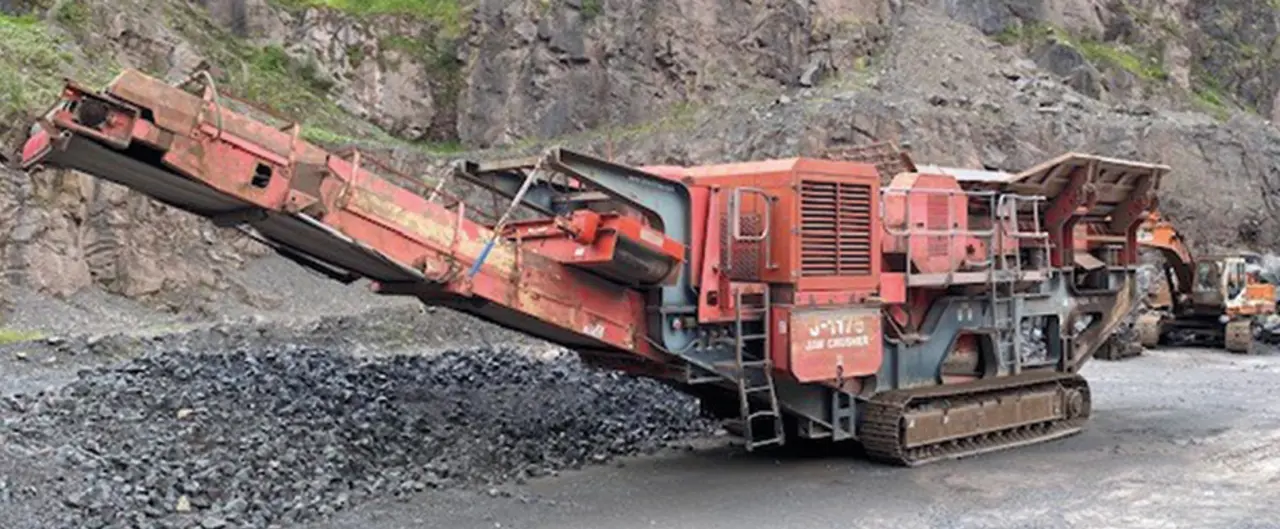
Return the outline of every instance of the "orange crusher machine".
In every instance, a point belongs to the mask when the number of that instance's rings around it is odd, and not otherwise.
[[[450,174],[432,180],[410,178],[356,151],[329,152],[300,138],[299,125],[275,126],[229,108],[205,75],[175,86],[127,69],[100,91],[68,83],[53,108],[34,124],[19,162],[26,171],[64,167],[113,181],[224,226],[238,226],[286,257],[340,281],[368,280],[378,293],[417,297],[571,349],[592,365],[662,380],[701,399],[705,410],[729,421],[750,449],[794,439],[857,440],[877,461],[912,465],[1056,439],[1080,431],[1092,412],[1088,384],[1077,372],[1115,329],[1133,300],[1138,226],[1152,210],[1164,166],[1069,153],[1018,174],[913,170],[883,175],[872,162],[801,158],[691,167],[629,167],[558,148],[532,159],[500,163],[457,162]]]

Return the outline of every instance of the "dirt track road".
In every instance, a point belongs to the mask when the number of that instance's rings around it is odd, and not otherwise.
[[[1044,445],[916,469],[885,468],[851,457],[812,457],[784,460],[747,456],[713,445],[685,453],[628,461],[624,467],[602,467],[546,478],[494,493],[431,492],[403,501],[370,503],[311,529],[506,528],[735,528],[890,527],[898,529],[933,528],[1196,528],[1280,528],[1280,392],[1280,355],[1245,358],[1212,351],[1173,350],[1154,352],[1123,362],[1093,362],[1084,370],[1094,387],[1094,420],[1082,435]]]

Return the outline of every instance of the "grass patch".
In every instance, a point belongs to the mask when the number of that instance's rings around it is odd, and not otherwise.
[[[0,116],[12,116],[30,111],[34,108],[52,104],[62,83],[57,73],[67,69],[73,59],[69,54],[59,51],[64,43],[49,32],[41,22],[32,16],[13,17],[0,15],[0,49],[5,50],[0,55]]]
[[[308,116],[323,120],[329,116],[332,105],[323,95],[322,85],[308,81],[300,83],[295,74],[297,68],[292,60],[279,48],[244,49],[239,70],[231,70],[231,82],[240,96],[252,101],[259,102],[288,116]]]
[[[319,7],[332,9],[358,16],[373,16],[384,15],[407,16],[435,23],[442,32],[454,37],[461,35],[465,25],[468,6],[464,0],[274,0],[277,4],[287,8],[299,9],[304,8]]]
[[[63,0],[53,8],[52,16],[60,24],[70,29],[76,30],[80,30],[88,26],[91,18],[91,14],[89,8],[83,0]]]
[[[40,332],[6,328],[0,328],[0,346],[36,340],[43,338],[44,334]]]
[[[1231,99],[1215,80],[1198,74],[1193,81],[1192,91],[1193,101],[1199,109],[1222,121],[1229,119],[1230,115],[1230,103]]]
[[[1076,49],[1092,64],[1098,67],[1108,66],[1124,70],[1148,81],[1166,82],[1170,77],[1156,53],[1148,53],[1145,58],[1123,47],[1091,39],[1077,37],[1060,28],[1041,23],[1028,23],[1020,25],[1012,25],[993,37],[996,41],[1006,46],[1021,45],[1029,47],[1038,45],[1047,40],[1054,40]]]
[[[315,59],[292,57],[279,46],[253,46],[231,36],[211,22],[201,7],[187,2],[164,2],[163,15],[167,25],[178,31],[198,48],[222,73],[218,80],[218,89],[274,111],[278,116],[271,116],[234,103],[227,103],[233,108],[254,118],[276,126],[282,126],[295,121],[303,126],[303,138],[320,143],[345,143],[355,138],[366,141],[389,142],[397,141],[385,132],[343,111],[328,95],[335,81],[324,74]]]
[[[322,74],[318,63],[313,57],[301,61],[290,56],[281,48],[277,46],[268,46],[263,48],[252,50],[248,59],[256,71],[263,72],[268,75],[283,75],[303,81],[313,90],[322,94],[326,93],[334,86],[334,81],[328,78]]]
[[[1090,62],[1096,65],[1105,64],[1122,69],[1148,81],[1166,81],[1170,78],[1160,61],[1153,57],[1145,59],[1128,51],[1112,45],[1095,41],[1085,40],[1074,44]]]
[[[590,20],[595,18],[603,13],[603,0],[582,0],[581,5],[581,12],[585,20]]]

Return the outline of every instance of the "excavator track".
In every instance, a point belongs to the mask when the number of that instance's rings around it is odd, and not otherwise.
[[[1231,322],[1225,325],[1224,334],[1224,348],[1230,352],[1240,354],[1252,354],[1254,351],[1254,339],[1251,319]]]
[[[1091,416],[1091,399],[1087,380],[1076,374],[1053,373],[1048,375],[1027,375],[972,384],[886,392],[870,399],[859,433],[868,456],[877,461],[911,467],[946,460],[966,457],[1053,440],[1078,433]]]

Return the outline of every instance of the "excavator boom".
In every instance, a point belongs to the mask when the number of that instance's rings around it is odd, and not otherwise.
[[[1138,241],[1144,247],[1158,250],[1168,268],[1166,275],[1166,284],[1173,304],[1179,303],[1179,299],[1189,299],[1194,282],[1195,262],[1183,238],[1171,222],[1164,219],[1157,213],[1152,213],[1138,231]]]

